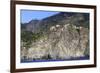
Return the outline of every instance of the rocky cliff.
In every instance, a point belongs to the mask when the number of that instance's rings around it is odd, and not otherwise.
[[[42,34],[41,35],[37,40],[33,41],[31,41],[31,43],[29,47],[27,47],[23,46],[23,42],[25,46],[26,41],[24,43],[22,39],[21,50],[21,60],[27,61],[40,60],[47,60],[51,59],[53,60],[60,59],[58,60],[69,59],[73,59],[73,58],[89,56],[89,16],[88,14],[74,13],[62,13],[55,15],[44,19],[40,21],[38,22],[40,23],[33,23],[35,24],[39,24],[35,27],[39,28],[33,31],[33,29],[30,30],[30,29],[26,31],[32,31],[34,34],[34,31],[38,30],[39,33],[41,29]],[[28,28],[27,26],[26,28]],[[37,36],[36,34],[35,36]]]

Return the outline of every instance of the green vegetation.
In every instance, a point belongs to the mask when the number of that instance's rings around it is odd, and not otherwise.
[[[86,46],[87,46],[84,52],[84,55],[89,56],[89,52],[90,54],[89,49],[89,39],[88,42]]]
[[[84,22],[84,27],[88,28],[89,30],[89,21],[85,21],[87,22]]]
[[[33,41],[34,42],[35,42],[40,39],[43,35],[43,33],[42,32],[36,33],[35,33],[28,31],[22,31],[21,34],[21,41],[25,43],[24,44],[23,46],[27,48],[29,48]]]

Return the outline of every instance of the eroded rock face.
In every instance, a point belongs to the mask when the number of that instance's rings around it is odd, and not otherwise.
[[[66,24],[62,26],[60,24],[59,27],[54,26],[50,28],[50,32],[48,36],[47,34],[46,37],[39,40],[35,42],[34,41],[32,45],[28,50],[26,56],[28,57],[26,58],[30,60],[37,59],[48,59],[48,55],[50,59],[68,59],[78,57],[82,57],[86,55],[84,54],[86,49],[89,50],[89,48],[87,48],[87,46],[89,38],[89,32],[88,28],[83,27],[79,28],[81,27],[76,28],[75,25],[71,24]],[[22,52],[24,53],[26,52],[24,48]]]
[[[85,51],[88,40],[88,29],[87,29],[83,27],[81,29],[77,29],[79,30],[78,32],[76,28],[74,28],[74,25],[67,24],[65,25],[61,28],[59,28],[55,31],[57,32],[52,32],[54,31],[51,32],[49,40],[52,41],[50,43],[51,47],[49,51],[52,58],[57,59],[55,58],[68,59],[74,57],[80,57],[84,56],[84,51]]]

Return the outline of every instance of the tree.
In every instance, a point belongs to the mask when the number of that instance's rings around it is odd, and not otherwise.
[[[33,33],[29,31],[22,31],[21,34],[21,39],[24,43],[24,47],[29,48],[31,43],[32,43],[33,39]]]

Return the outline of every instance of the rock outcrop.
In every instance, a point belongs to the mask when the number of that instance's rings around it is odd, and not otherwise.
[[[24,61],[42,60],[49,60],[47,59],[54,60],[58,59],[60,60],[67,59],[71,59],[83,57],[89,56],[89,14],[87,13],[83,13],[65,12],[61,12],[59,13],[54,15],[43,19],[41,20],[31,20],[29,23],[21,24],[21,41],[21,60]]]
[[[90,49],[88,48],[87,47],[88,42],[89,38],[89,37],[88,33],[89,34],[88,30],[89,32],[88,28],[82,27],[76,27],[75,25],[71,24],[67,24],[63,25],[57,25],[50,27],[49,31],[50,29],[49,35],[45,35],[45,37],[40,39],[40,40],[37,41],[32,43],[31,47],[27,50],[27,54],[25,51],[25,50],[24,48],[22,52],[26,53],[26,55],[24,54],[26,57],[26,59],[31,60],[46,59],[69,59],[77,57],[84,57],[85,55],[85,51]]]

